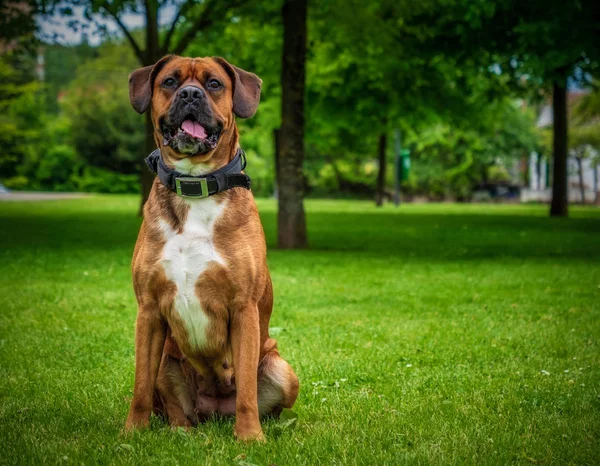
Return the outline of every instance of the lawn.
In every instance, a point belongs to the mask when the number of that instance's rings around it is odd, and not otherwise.
[[[0,203],[0,464],[126,464],[130,463],[259,465],[318,464],[599,464],[600,448],[600,209],[572,208],[570,219],[549,219],[543,206],[455,205],[407,205],[377,209],[371,203],[343,201],[307,201],[310,251],[279,251],[274,249],[276,213],[274,200],[258,201],[270,249],[269,260],[277,299],[271,325],[284,357],[289,360],[300,378],[301,392],[294,410],[298,417],[295,422],[267,421],[263,424],[268,441],[265,445],[235,443],[230,420],[215,420],[190,431],[174,430],[153,418],[152,429],[128,435],[122,431],[133,386],[135,301],[131,285],[130,259],[140,221],[136,216],[136,196],[95,196],[79,200]]]

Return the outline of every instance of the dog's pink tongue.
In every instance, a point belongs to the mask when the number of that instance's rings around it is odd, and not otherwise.
[[[189,120],[185,120],[181,126],[182,130],[192,137],[201,139],[205,139],[207,136],[205,129],[198,123],[194,121]]]

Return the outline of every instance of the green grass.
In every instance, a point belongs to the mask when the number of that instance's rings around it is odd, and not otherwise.
[[[233,440],[231,420],[212,421],[191,431],[173,431],[155,418],[151,430],[128,435],[122,432],[133,387],[135,302],[130,281],[129,262],[140,221],[135,216],[137,198],[124,196],[98,196],[79,200],[0,204],[0,463],[122,464],[131,463],[184,464],[508,464],[597,464],[600,457],[600,210],[573,208],[571,219],[548,219],[546,206],[412,205],[378,210],[365,202],[307,201],[311,251],[269,251],[276,301],[272,324],[283,356],[291,362],[301,380],[301,393],[294,409],[299,418],[290,426],[271,420],[264,423],[267,445],[240,445]],[[269,245],[274,246],[276,214],[274,201],[259,201]]]

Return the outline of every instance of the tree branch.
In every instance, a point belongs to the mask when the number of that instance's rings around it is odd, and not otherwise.
[[[147,62],[154,62],[160,58],[161,53],[159,41],[158,11],[159,7],[157,0],[144,0],[146,23],[146,42],[145,57]]]
[[[165,54],[168,53],[169,48],[172,37],[176,29],[177,24],[180,18],[185,15],[191,6],[195,4],[194,0],[188,0],[179,10],[176,15],[168,31],[161,48]]]
[[[177,44],[175,45],[170,53],[180,54],[185,50],[191,41],[195,38],[197,34],[215,23],[216,14],[215,9],[218,5],[220,11],[224,10],[226,11],[241,6],[249,0],[232,0],[225,5],[218,0],[207,0],[204,8],[194,23],[184,34]],[[169,53],[166,49],[165,52]]]
[[[118,16],[116,12],[112,11],[108,2],[106,1],[102,3],[102,7],[114,20],[122,31],[129,42],[140,62],[143,63],[144,61],[144,54],[135,40],[129,31],[121,20]]]
[[[212,16],[218,0],[207,0],[203,9],[194,23],[183,35],[177,44],[173,48],[173,54],[181,54],[197,34],[197,33],[213,24],[213,20]]]

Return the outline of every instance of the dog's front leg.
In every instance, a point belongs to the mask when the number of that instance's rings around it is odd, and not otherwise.
[[[166,325],[156,307],[140,307],[136,321],[135,352],[135,377],[133,397],[125,428],[129,430],[148,426],[153,405],[154,391],[166,335]]]
[[[231,336],[236,384],[236,419],[234,433],[237,439],[244,441],[254,440],[265,441],[259,420],[257,386],[257,377],[260,347],[260,334],[258,309],[255,303],[237,309],[232,315]]]

